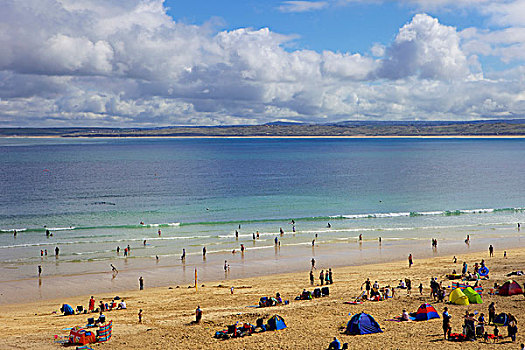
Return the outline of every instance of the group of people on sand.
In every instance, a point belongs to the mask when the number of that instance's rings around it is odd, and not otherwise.
[[[102,312],[114,310],[127,309],[127,306],[124,299],[120,299],[119,297],[114,298],[111,302],[105,302],[101,300],[99,302],[98,308],[95,308],[95,304],[96,302],[93,295],[91,297],[88,303],[88,312],[92,313],[93,312]]]

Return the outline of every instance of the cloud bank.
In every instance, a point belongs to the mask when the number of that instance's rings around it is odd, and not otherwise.
[[[484,74],[478,60],[479,55],[498,54],[511,60],[523,57],[524,33],[520,30],[513,31],[512,36],[472,29],[461,32],[426,14],[417,14],[399,30],[392,43],[371,46],[372,54],[362,53],[301,50],[286,50],[285,46],[295,38],[268,30],[244,28],[216,33],[208,27],[178,23],[168,16],[162,0],[90,0],[79,2],[71,0],[28,0],[23,2],[1,1],[0,29],[0,122],[5,126],[132,126],[254,124],[283,119],[311,122],[321,122],[358,119],[390,120],[411,119],[472,119],[522,116],[525,109],[523,86],[525,70],[519,67],[507,72]],[[306,12],[309,6],[324,6],[321,2],[287,1],[288,8]]]

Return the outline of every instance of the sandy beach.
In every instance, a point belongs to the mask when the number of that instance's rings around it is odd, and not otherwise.
[[[105,316],[114,322],[113,338],[107,343],[93,346],[97,349],[125,349],[134,348],[167,349],[325,349],[334,336],[354,348],[361,346],[378,349],[419,349],[430,346],[458,348],[516,349],[525,338],[520,331],[514,345],[508,337],[496,344],[487,344],[482,341],[458,343],[443,340],[441,320],[422,322],[394,322],[385,320],[400,314],[403,308],[414,313],[422,302],[431,302],[441,315],[445,304],[433,303],[429,288],[430,277],[435,276],[446,286],[451,284],[444,277],[454,269],[460,271],[462,262],[466,261],[470,266],[484,258],[491,271],[490,280],[481,282],[484,289],[483,304],[466,306],[448,305],[452,318],[452,331],[461,333],[465,310],[483,312],[487,316],[488,304],[494,300],[497,312],[509,312],[517,317],[519,328],[523,323],[524,296],[492,296],[487,293],[495,281],[501,283],[509,279],[505,275],[509,272],[522,269],[525,262],[525,250],[507,250],[507,258],[503,258],[503,251],[496,250],[495,257],[489,259],[487,251],[460,255],[455,265],[451,256],[414,260],[414,266],[409,269],[406,260],[379,264],[338,268],[334,270],[334,284],[330,286],[330,296],[307,301],[292,300],[305,288],[312,289],[308,280],[308,271],[303,272],[200,284],[197,291],[188,285],[154,288],[149,288],[146,279],[144,291],[135,290],[116,293],[127,302],[128,310],[108,311]],[[87,306],[89,295],[24,304],[0,305],[0,349],[55,349],[62,346],[54,342],[54,336],[66,336],[69,331],[64,328],[85,324],[88,315],[60,316],[58,309],[62,303]],[[274,314],[280,314],[288,325],[287,329],[223,341],[213,338],[214,333],[237,321],[254,323],[258,317],[270,318]],[[405,291],[397,289],[395,299],[379,302],[367,302],[361,305],[347,305],[342,302],[351,300],[359,294],[361,285],[367,277],[381,285],[397,285],[400,278],[411,278],[413,286],[412,296],[407,296]],[[350,319],[349,313],[354,314],[362,311],[372,314],[383,328],[384,333],[359,336],[342,335],[339,327]],[[246,306],[257,304],[260,296],[272,296],[279,291],[283,298],[290,301],[289,305],[266,308],[250,308]],[[204,313],[202,322],[197,325],[191,324],[198,304]],[[95,295],[96,300],[110,301],[116,294]],[[143,323],[139,325],[137,315],[139,309],[143,309]],[[423,282],[423,296],[416,288]],[[522,285],[525,278],[520,276],[515,279]],[[317,266],[316,278],[320,270],[329,266]],[[506,327],[502,327],[501,334],[507,335]],[[86,283],[98,283],[87,279]],[[234,295],[229,291],[234,286]],[[492,332],[492,326],[487,329]]]

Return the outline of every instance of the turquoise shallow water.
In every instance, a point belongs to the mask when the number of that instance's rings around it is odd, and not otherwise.
[[[439,238],[442,253],[464,250],[463,238],[470,233],[475,247],[483,248],[488,242],[511,246],[521,242],[515,223],[525,221],[525,140],[518,139],[42,139],[0,139],[0,191],[0,287],[6,293],[20,282],[35,279],[37,265],[43,265],[45,280],[64,275],[92,274],[106,276],[110,262],[122,270],[116,279],[107,278],[109,288],[124,288],[134,283],[138,273],[147,274],[150,284],[161,285],[170,282],[189,282],[194,266],[201,270],[203,278],[221,278],[223,261],[227,258],[233,266],[230,278],[271,272],[305,270],[312,256],[334,266],[402,257],[411,250],[428,254],[430,238]],[[128,246],[133,250],[128,258],[115,254],[115,248]],[[242,243],[248,248],[244,257],[230,252]],[[188,254],[184,265],[179,259],[183,247]],[[202,246],[207,246],[208,258],[202,261]],[[61,255],[56,260],[52,252],[57,245]],[[381,250],[377,251],[377,240],[381,235],[383,242]],[[274,248],[275,236],[281,241],[281,249]],[[363,245],[357,245],[358,234],[364,235]],[[40,251],[46,249],[49,255],[41,259]],[[261,237],[253,241],[252,236],[257,230]],[[317,233],[316,248],[310,247]],[[40,287],[36,297],[45,297]],[[46,227],[54,234],[46,238]],[[279,236],[280,227],[286,232]]]

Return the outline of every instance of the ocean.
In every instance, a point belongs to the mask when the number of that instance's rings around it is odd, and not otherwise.
[[[525,139],[451,139],[230,138],[139,138],[117,139],[3,138],[0,145],[0,303],[135,288],[138,276],[143,275],[147,286],[193,284],[194,270],[198,269],[199,281],[213,281],[282,272],[307,271],[313,256],[319,267],[333,267],[406,258],[410,252],[415,258],[434,255],[454,254],[495,245],[496,250],[524,246],[516,223],[525,221]],[[430,242],[438,238],[438,251],[432,251]],[[82,283],[86,278],[98,280],[92,286]],[[132,249],[126,258],[122,252],[128,245]],[[120,271],[117,275],[111,273],[111,263]],[[224,259],[230,266],[230,272],[224,272]],[[38,279],[37,266],[42,265],[42,277]],[[182,249],[186,250],[186,258],[181,260]],[[470,246],[463,243],[469,234]],[[203,247],[207,249],[206,257],[201,256]],[[247,248],[241,255],[240,244]]]

